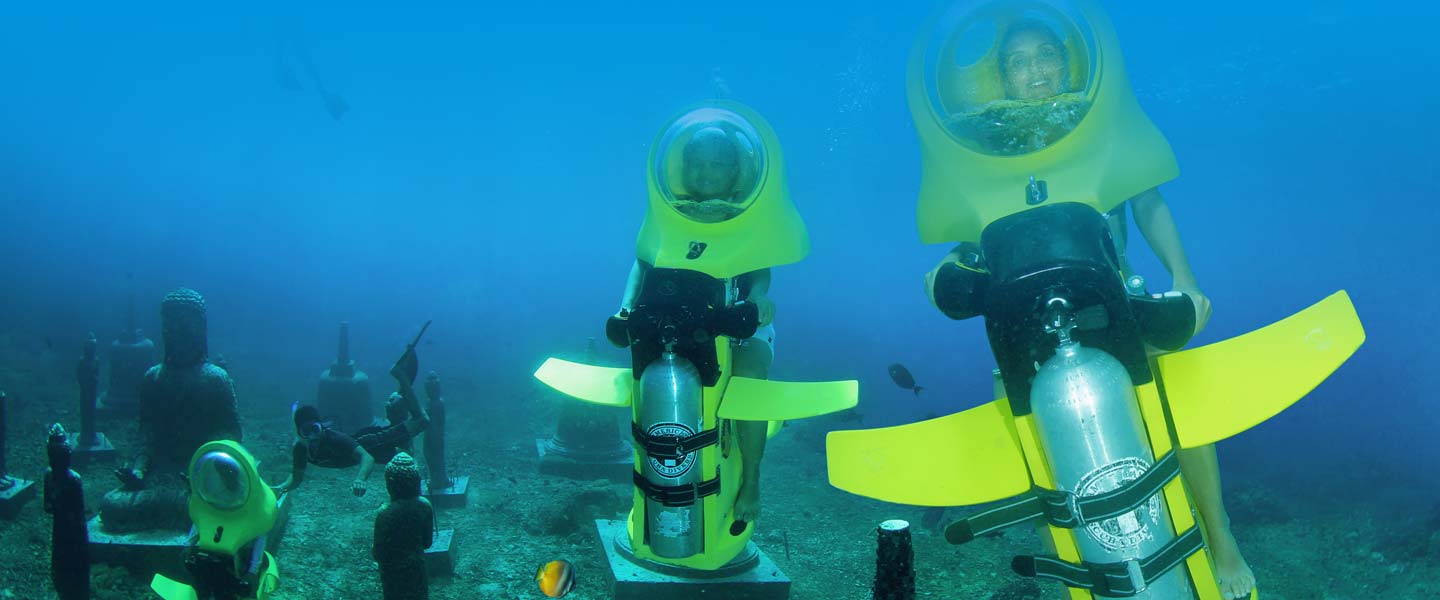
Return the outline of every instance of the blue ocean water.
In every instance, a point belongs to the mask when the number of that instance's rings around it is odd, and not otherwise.
[[[914,227],[920,153],[904,98],[904,61],[932,6],[928,2],[734,2],[719,5],[657,2],[383,5],[329,3],[13,5],[0,10],[0,270],[0,335],[21,349],[70,355],[89,330],[108,340],[125,322],[127,294],[135,294],[141,326],[158,336],[157,301],[175,286],[194,287],[210,301],[212,352],[283,378],[308,378],[330,361],[336,322],[350,320],[360,362],[381,365],[427,320],[434,319],[425,367],[464,374],[505,402],[547,355],[584,346],[617,306],[643,211],[648,147],[667,118],[723,88],[770,119],[784,144],[792,193],[813,238],[812,256],[774,273],[779,330],[775,376],[792,379],[858,378],[865,425],[892,425],[989,400],[991,359],[980,322],[949,322],[925,300],[921,278],[949,248],[920,245]],[[1440,162],[1435,151],[1440,90],[1431,22],[1440,12],[1428,3],[1221,2],[1194,6],[1132,1],[1107,3],[1139,101],[1174,146],[1182,176],[1163,187],[1201,286],[1214,302],[1214,316],[1195,345],[1233,337],[1289,315],[1339,289],[1348,290],[1367,329],[1367,343],[1345,366],[1294,409],[1220,447],[1227,470],[1315,480],[1340,470],[1375,469],[1440,489],[1440,406],[1433,401],[1437,375]],[[332,119],[297,57],[302,51],[350,111]],[[885,367],[903,362],[931,392],[918,400],[889,382]],[[1137,267],[1162,288],[1169,278],[1132,232]],[[280,410],[309,389],[246,400]],[[276,78],[283,67],[295,71],[306,90],[288,90]]]

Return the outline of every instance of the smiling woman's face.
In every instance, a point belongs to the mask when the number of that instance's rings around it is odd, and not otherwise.
[[[686,146],[683,152],[684,168],[684,183],[693,195],[700,200],[727,199],[732,195],[740,172],[739,153],[724,131],[717,128],[707,128],[697,133]]]
[[[1011,99],[1043,99],[1065,92],[1068,85],[1069,74],[1065,47],[1057,35],[1045,28],[1032,26],[1015,31],[1007,36],[1000,54],[1000,68],[1007,97]]]

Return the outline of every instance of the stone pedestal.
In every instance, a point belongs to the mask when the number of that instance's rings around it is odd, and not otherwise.
[[[424,553],[429,577],[441,576],[450,576],[454,574],[455,552],[454,529],[442,529],[436,531],[431,546]]]
[[[35,497],[37,493],[36,487],[34,482],[0,474],[0,518],[9,519],[14,519],[26,503]]]
[[[543,473],[576,479],[606,479],[620,483],[631,482],[635,456],[628,438],[630,413],[628,409],[595,405],[568,398],[560,398],[555,433],[550,439],[536,439],[539,470]],[[589,338],[583,360],[584,364],[597,365],[596,340]]]
[[[625,521],[597,520],[596,524],[607,565],[612,600],[692,600],[698,598],[722,598],[726,600],[785,600],[789,598],[791,582],[775,563],[751,542],[734,561],[715,571],[694,570],[637,558],[630,547]]]
[[[460,508],[466,506],[469,476],[460,476],[451,478],[451,486],[440,490],[430,490],[428,480],[422,480],[421,487],[421,495],[427,497],[430,501],[432,506],[437,509],[444,508]]]
[[[76,466],[113,460],[117,454],[116,450],[106,436],[102,433],[96,431],[93,444],[82,444],[82,433],[71,433],[67,435],[68,441],[72,447],[72,460]]]
[[[142,573],[158,573],[178,581],[190,581],[182,562],[182,553],[194,536],[193,526],[189,531],[173,530],[158,530],[128,533],[109,533],[104,530],[98,515],[87,521],[91,562],[129,567]]]
[[[109,533],[104,530],[98,515],[87,522],[92,562],[123,566],[147,574],[159,573],[177,581],[188,582],[192,579],[183,566],[183,551],[191,544],[195,534],[193,526],[187,531],[175,530],[161,530],[126,533]],[[285,494],[277,500],[277,511],[275,524],[265,537],[265,549],[278,558],[278,549],[288,522],[289,503]]]
[[[6,442],[8,397],[4,391],[0,391],[0,518],[13,519],[20,511],[24,504],[34,497],[36,493],[34,482],[10,476],[7,469],[6,456]]]
[[[631,482],[634,469],[634,456],[627,443],[621,447],[621,451],[607,453],[603,455],[585,454],[577,456],[567,448],[556,444],[555,438],[549,439],[536,439],[537,454],[539,458],[538,467],[541,473],[576,479],[604,479],[620,483]]]

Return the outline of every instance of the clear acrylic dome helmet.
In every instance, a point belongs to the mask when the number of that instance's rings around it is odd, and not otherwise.
[[[1179,174],[1168,142],[1139,107],[1126,76],[1118,39],[1104,11],[1092,0],[968,0],[947,5],[918,36],[907,70],[907,96],[921,145],[922,177],[916,223],[924,243],[976,241],[988,223],[1045,202],[1080,202],[1104,211]],[[1031,178],[1045,183],[1049,193],[1038,202],[1029,193]]]
[[[213,450],[206,453],[194,462],[190,475],[193,491],[203,502],[217,508],[231,510],[243,507],[249,499],[250,491],[250,477],[246,470],[234,456],[222,450]]]
[[[764,147],[753,125],[734,111],[716,107],[702,107],[689,112],[674,121],[661,135],[653,153],[653,166],[657,187],[668,205],[686,218],[702,223],[719,223],[738,217],[753,205],[762,186],[765,173]]]
[[[979,152],[998,155],[1018,155],[1043,149],[1071,132],[1087,114],[1094,91],[1095,40],[1085,20],[1070,6],[1032,2],[991,2],[954,5],[942,15],[926,48],[925,84],[932,108],[955,140]]]
[[[752,271],[797,262],[809,253],[808,231],[789,196],[782,149],[773,128],[757,111],[735,101],[711,100],[686,109],[666,123],[652,145],[647,166],[648,196],[647,212],[636,243],[636,257],[658,268],[695,270],[719,278],[730,278]]]

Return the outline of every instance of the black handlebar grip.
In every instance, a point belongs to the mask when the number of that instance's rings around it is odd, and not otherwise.
[[[630,339],[629,330],[630,326],[628,318],[621,318],[619,315],[608,317],[605,328],[606,338],[614,345],[619,348],[625,348],[630,346]]]
[[[753,336],[758,328],[759,315],[758,306],[751,302],[741,302],[717,312],[712,323],[712,328],[715,333],[736,339],[745,339]]]

